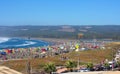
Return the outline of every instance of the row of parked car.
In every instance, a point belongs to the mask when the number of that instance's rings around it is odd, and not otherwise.
[[[106,66],[104,65],[97,65],[92,68],[83,68],[78,70],[78,72],[82,72],[95,71],[103,71],[110,70],[114,70],[118,69],[119,70],[120,69],[120,65],[115,61],[109,61]]]

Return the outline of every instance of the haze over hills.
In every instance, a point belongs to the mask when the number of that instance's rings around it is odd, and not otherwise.
[[[95,38],[100,39],[120,39],[120,25],[89,25],[81,26],[65,25],[60,25],[62,26],[58,25],[60,26],[0,26],[0,37],[28,37],[28,36],[32,37],[36,37],[51,38],[69,38],[76,39],[78,38],[78,34],[81,33],[83,34],[83,37],[81,38],[86,39],[91,39]]]

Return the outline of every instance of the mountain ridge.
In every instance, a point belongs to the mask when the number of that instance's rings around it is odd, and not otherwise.
[[[0,36],[11,37],[29,37],[27,36],[34,37],[50,38],[69,38],[76,39],[78,38],[78,34],[81,34],[79,33],[83,34],[83,37],[81,38],[86,39],[94,39],[92,38],[101,39],[105,38],[118,39],[119,41],[120,37],[120,25],[83,25],[79,26],[71,25],[67,25],[51,26],[35,26],[27,25],[23,26],[24,25],[20,26],[0,26],[0,34],[1,34]]]

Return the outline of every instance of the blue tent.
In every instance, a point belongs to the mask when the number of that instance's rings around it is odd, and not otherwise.
[[[6,52],[1,52],[1,55],[6,55]]]

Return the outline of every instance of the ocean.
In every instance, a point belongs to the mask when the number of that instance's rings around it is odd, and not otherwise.
[[[24,39],[25,38],[10,38],[4,37],[0,37],[0,49],[7,49],[20,48],[24,48],[37,47],[47,46],[51,43],[47,42],[40,40]]]

